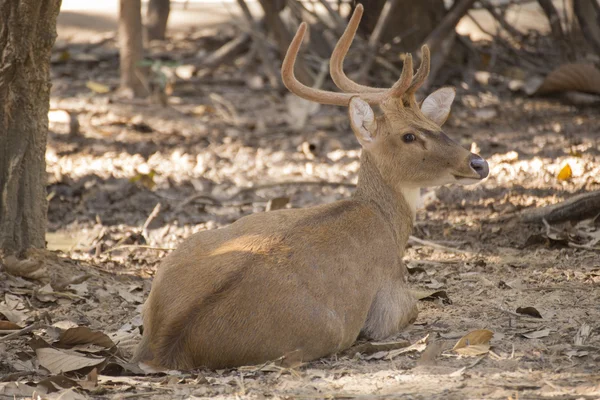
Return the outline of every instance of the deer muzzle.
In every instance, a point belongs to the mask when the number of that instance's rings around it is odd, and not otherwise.
[[[470,166],[472,170],[473,170],[479,175],[480,179],[483,179],[487,177],[489,173],[489,167],[487,162],[482,158],[478,155],[474,154],[471,154],[470,162]]]

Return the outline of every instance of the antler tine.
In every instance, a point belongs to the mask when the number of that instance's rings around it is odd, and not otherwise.
[[[407,53],[404,63],[401,75],[397,82],[389,90],[387,97],[392,98],[398,98],[404,95],[410,87],[413,80],[413,68],[412,55]]]
[[[384,99],[384,93],[340,93],[325,91],[309,87],[298,81],[294,73],[294,65],[303,39],[307,29],[307,24],[303,22],[299,27],[296,34],[291,42],[283,62],[281,72],[283,83],[289,91],[304,99],[324,104],[348,106],[351,98],[357,96],[371,104],[378,104]]]
[[[427,78],[429,74],[430,70],[430,53],[429,49],[427,45],[423,45],[421,49],[421,62],[419,67],[410,86],[407,90],[407,93],[413,94],[420,88]]]
[[[388,90],[388,89],[372,87],[359,84],[350,79],[343,70],[343,65],[345,57],[354,39],[355,35],[363,14],[364,8],[362,4],[358,4],[355,9],[347,26],[343,34],[338,41],[331,56],[330,63],[330,74],[337,87],[346,92],[371,93],[380,93]]]

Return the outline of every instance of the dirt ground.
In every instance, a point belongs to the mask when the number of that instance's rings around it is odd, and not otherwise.
[[[386,345],[378,344],[287,369],[273,363],[230,370],[152,373],[126,361],[139,337],[141,307],[160,259],[191,233],[224,226],[248,214],[278,207],[305,207],[350,197],[357,177],[359,146],[349,129],[343,108],[320,106],[301,130],[293,129],[289,96],[266,86],[259,66],[242,57],[235,66],[223,67],[208,76],[177,79],[167,108],[155,102],[122,99],[116,94],[118,62],[114,39],[95,45],[65,45],[54,50],[52,108],[47,156],[49,212],[48,252],[31,253],[27,262],[8,261],[0,273],[0,328],[13,336],[0,336],[0,398],[152,398],[157,399],[218,398],[579,399],[600,399],[600,221],[592,220],[550,227],[519,222],[519,211],[556,203],[582,192],[600,189],[600,108],[576,107],[556,98],[531,98],[509,91],[503,83],[473,81],[470,87],[461,86],[445,133],[490,161],[490,178],[477,186],[452,186],[425,190],[414,233],[406,254],[411,286],[422,299],[418,321]],[[170,44],[153,46],[150,53],[156,57],[169,55],[184,65],[201,46],[211,46],[201,34],[180,34]],[[451,349],[468,332],[486,329],[494,335],[468,356]],[[559,180],[559,173],[568,163],[573,176]],[[18,331],[35,323],[33,334]],[[71,129],[75,116],[80,128]]]

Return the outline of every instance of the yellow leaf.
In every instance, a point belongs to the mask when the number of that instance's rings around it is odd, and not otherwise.
[[[560,181],[564,181],[569,180],[572,176],[572,170],[569,164],[567,163],[560,171],[558,174],[557,179]]]
[[[107,93],[111,90],[110,89],[109,87],[103,84],[93,81],[87,81],[85,86],[94,92],[102,94]]]
[[[463,350],[468,347],[481,346],[488,346],[489,351],[489,342],[492,337],[494,333],[492,331],[483,329],[470,332],[461,338],[456,344],[453,349],[455,351],[460,353],[459,350],[463,352],[468,352],[472,350]],[[484,348],[482,347],[476,347],[473,351],[477,350],[480,351]]]
[[[150,170],[150,172],[146,174],[142,173],[139,173],[129,179],[130,183],[139,183],[143,186],[149,189],[153,189],[155,187],[156,183],[154,182],[154,178],[156,174],[156,170]]]
[[[63,50],[65,51],[60,52],[58,59],[59,61],[64,62],[68,61],[71,57],[70,52],[67,50]]]

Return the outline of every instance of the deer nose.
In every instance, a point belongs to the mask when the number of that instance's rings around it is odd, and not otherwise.
[[[470,165],[473,170],[478,173],[481,179],[483,179],[487,177],[489,173],[489,168],[488,164],[484,159],[477,155],[472,155],[471,158]]]

